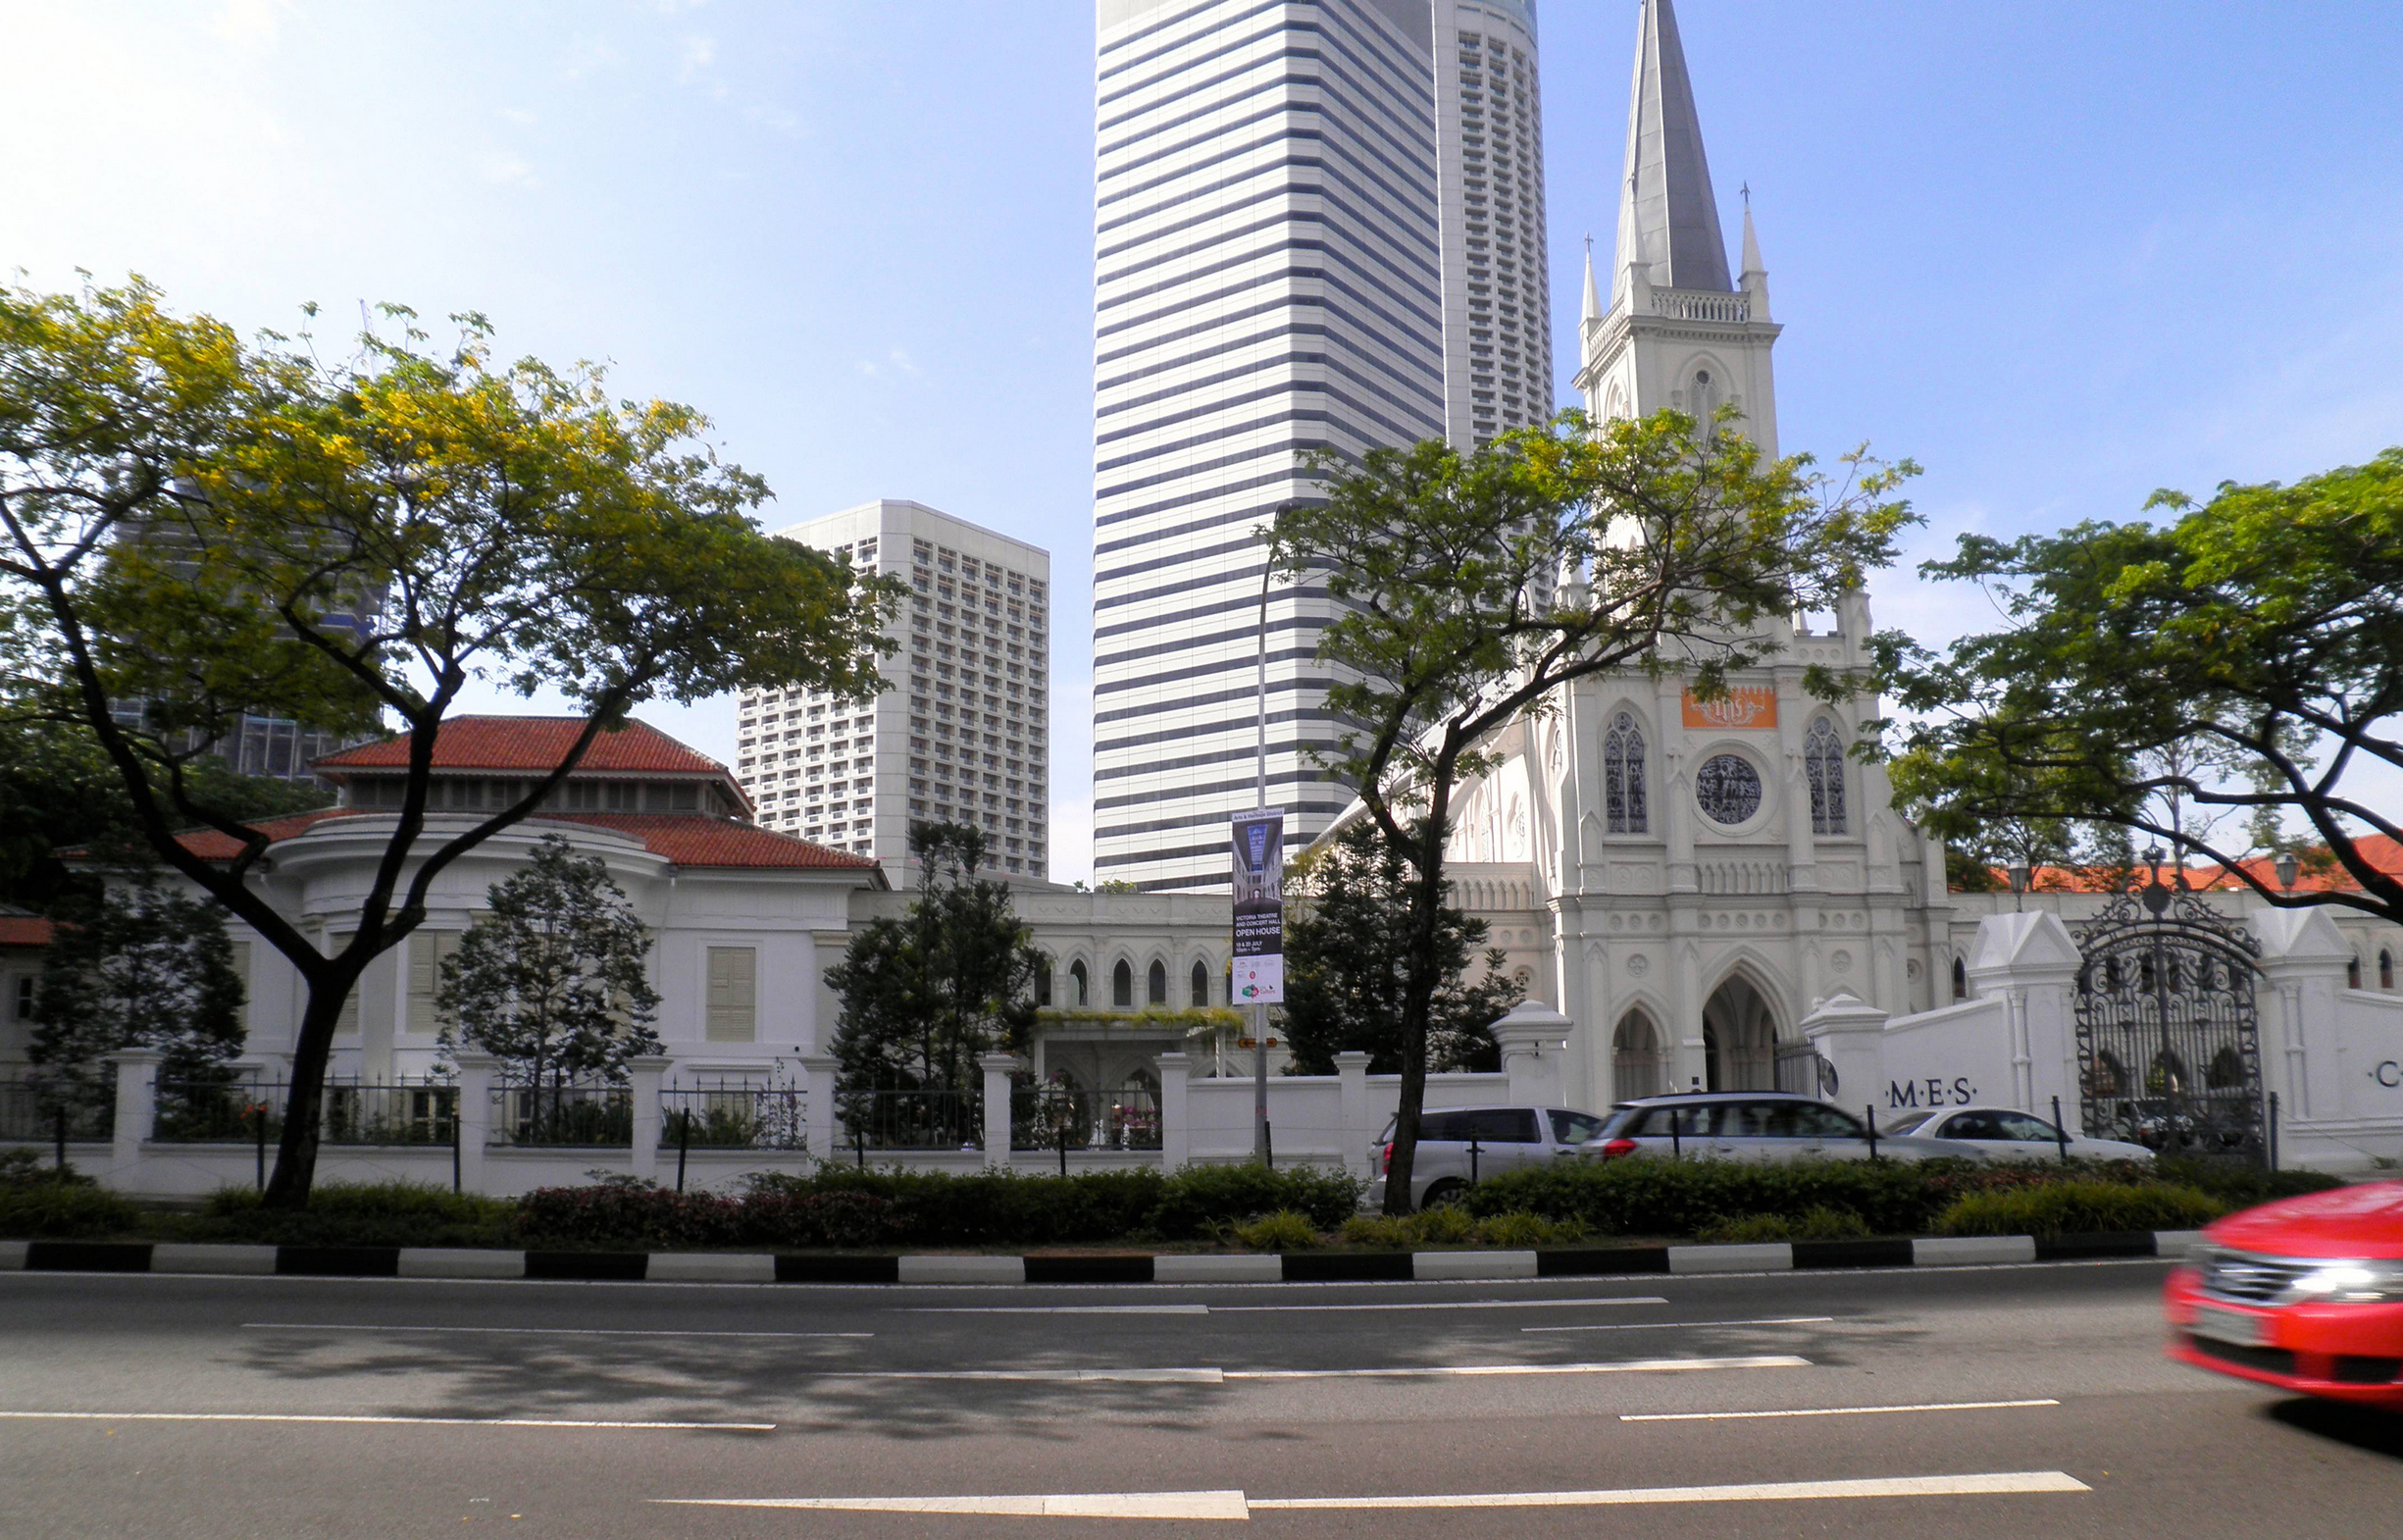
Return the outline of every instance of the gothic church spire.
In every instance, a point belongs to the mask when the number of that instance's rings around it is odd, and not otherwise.
[[[1642,0],[1613,282],[1613,300],[1626,289],[1628,266],[1640,262],[1646,265],[1648,282],[1657,287],[1732,292],[1725,249],[1689,77],[1670,0]]]

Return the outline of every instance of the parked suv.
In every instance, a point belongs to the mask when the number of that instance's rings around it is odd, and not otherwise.
[[[1592,1113],[1558,1107],[1510,1105],[1433,1109],[1422,1112],[1411,1177],[1413,1208],[1456,1201],[1472,1181],[1568,1156],[1594,1154],[1590,1147],[1604,1127],[1605,1119]],[[1369,1149],[1374,1177],[1364,1201],[1371,1209],[1383,1208],[1392,1145],[1393,1119]]]
[[[1969,1156],[1974,1153],[1950,1141],[1921,1137],[1876,1135],[1873,1150],[1870,1128],[1852,1112],[1802,1095],[1764,1092],[1680,1094],[1641,1099],[1614,1106],[1590,1153],[1609,1158],[1641,1154],[1670,1156],[1785,1161],[1807,1158],[1866,1159],[1871,1154],[1902,1160]]]

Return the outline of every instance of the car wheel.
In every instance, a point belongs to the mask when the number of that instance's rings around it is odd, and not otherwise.
[[[1455,1205],[1461,1201],[1467,1190],[1466,1184],[1457,1179],[1444,1179],[1434,1183],[1427,1189],[1421,1207],[1426,1208]]]

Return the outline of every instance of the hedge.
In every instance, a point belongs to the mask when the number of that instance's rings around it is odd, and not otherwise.
[[[2063,1181],[2047,1186],[1968,1195],[1953,1204],[1936,1221],[1939,1232],[1950,1235],[2058,1235],[2199,1228],[2230,1210],[2224,1203],[2191,1187],[2154,1183],[2123,1185],[2089,1179]]]
[[[495,1247],[509,1245],[517,1205],[509,1200],[453,1194],[448,1188],[406,1182],[373,1183],[327,1182],[314,1185],[306,1210],[267,1210],[253,1188],[227,1188],[212,1195],[199,1215],[150,1215],[151,1227],[174,1239],[259,1245]]]

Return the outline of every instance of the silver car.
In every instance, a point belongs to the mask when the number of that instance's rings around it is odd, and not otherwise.
[[[2057,1125],[2045,1118],[2010,1108],[1983,1106],[1910,1111],[1883,1124],[1884,1135],[1937,1139],[1960,1145],[1963,1155],[1985,1160],[2056,1160],[2062,1157],[2153,1161],[2156,1153],[2142,1145],[2074,1135],[2065,1137]]]
[[[1605,1118],[1569,1108],[1518,1105],[1429,1109],[1422,1113],[1411,1177],[1413,1209],[1457,1201],[1474,1181],[1564,1157],[1594,1154],[1589,1147],[1603,1129]],[[1371,1168],[1376,1174],[1362,1203],[1373,1211],[1384,1207],[1394,1123],[1392,1119],[1370,1148]]]
[[[1788,1161],[1808,1158],[1862,1159],[1877,1156],[1907,1161],[1970,1155],[1971,1152],[1937,1139],[1876,1134],[1857,1114],[1803,1095],[1769,1092],[1681,1094],[1641,1099],[1614,1106],[1591,1152],[1607,1158],[1642,1154],[1669,1157]]]

